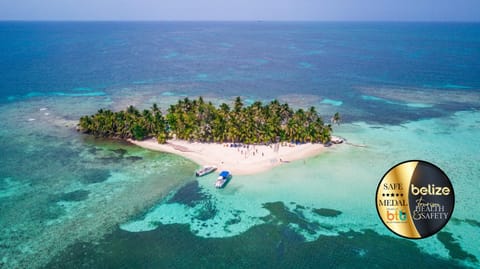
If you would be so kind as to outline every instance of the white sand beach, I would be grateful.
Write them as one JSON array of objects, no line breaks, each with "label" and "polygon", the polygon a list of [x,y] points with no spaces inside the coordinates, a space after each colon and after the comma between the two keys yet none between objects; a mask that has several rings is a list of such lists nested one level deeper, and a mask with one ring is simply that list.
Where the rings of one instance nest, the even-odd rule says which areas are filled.
[{"label": "white sand beach", "polygon": [[141,141],[129,140],[131,143],[147,149],[171,153],[179,155],[189,159],[201,165],[216,165],[219,170],[228,170],[236,175],[245,175],[254,174],[269,170],[276,166],[293,161],[303,159],[314,156],[325,150],[324,144],[313,144],[309,143],[297,145],[286,143],[276,145],[273,144],[269,146],[263,145],[253,145],[237,147],[231,147],[229,143],[199,143],[195,142],[191,143],[183,140],[168,140],[166,144],[158,144],[155,139]]}]

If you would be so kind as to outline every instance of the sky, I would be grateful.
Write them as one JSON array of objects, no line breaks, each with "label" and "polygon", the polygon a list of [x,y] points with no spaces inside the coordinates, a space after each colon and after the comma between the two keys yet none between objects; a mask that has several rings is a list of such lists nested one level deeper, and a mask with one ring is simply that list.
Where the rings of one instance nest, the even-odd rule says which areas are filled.
[{"label": "sky", "polygon": [[480,0],[335,0],[0,0],[0,20],[169,20],[188,20],[235,21],[239,20],[292,21],[480,21]]}]

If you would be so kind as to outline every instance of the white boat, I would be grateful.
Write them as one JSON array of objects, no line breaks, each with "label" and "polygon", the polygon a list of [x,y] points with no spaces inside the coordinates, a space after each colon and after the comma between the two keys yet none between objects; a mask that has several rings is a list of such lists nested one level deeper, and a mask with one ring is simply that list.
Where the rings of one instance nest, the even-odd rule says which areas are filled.
[{"label": "white boat", "polygon": [[230,172],[228,171],[222,171],[219,175],[216,182],[215,183],[215,187],[218,188],[223,188],[228,182],[231,178],[232,176]]},{"label": "white boat", "polygon": [[195,172],[195,175],[198,177],[200,177],[208,174],[215,171],[217,168],[216,166],[212,165],[207,165],[203,167]]},{"label": "white boat", "polygon": [[331,137],[330,141],[334,144],[340,144],[344,142],[344,139],[340,137],[335,136],[331,136]]}]

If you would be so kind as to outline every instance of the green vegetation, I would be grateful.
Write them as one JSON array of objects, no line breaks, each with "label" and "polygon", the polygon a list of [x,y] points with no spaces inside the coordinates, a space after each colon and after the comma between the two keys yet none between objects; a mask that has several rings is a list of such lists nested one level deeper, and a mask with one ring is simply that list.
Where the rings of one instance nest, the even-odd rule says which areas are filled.
[{"label": "green vegetation", "polygon": [[339,112],[337,112],[332,116],[331,121],[333,123],[340,124],[341,118]]},{"label": "green vegetation", "polygon": [[[165,143],[167,139],[175,137],[179,139],[202,142],[237,142],[254,144],[289,141],[300,142],[325,143],[329,141],[332,129],[330,125],[325,125],[313,106],[307,110],[299,109],[294,111],[286,104],[280,104],[276,99],[265,105],[258,101],[249,106],[244,106],[240,96],[236,98],[233,104],[233,108],[224,103],[217,108],[210,102],[205,102],[202,97],[192,100],[186,98],[171,106],[164,116],[156,104],[141,112],[131,105],[124,111],[115,112],[101,109],[95,115],[80,117],[79,130],[100,137],[132,138],[138,141],[148,137],[156,137],[159,143]],[[337,112],[336,119],[340,118]]]}]

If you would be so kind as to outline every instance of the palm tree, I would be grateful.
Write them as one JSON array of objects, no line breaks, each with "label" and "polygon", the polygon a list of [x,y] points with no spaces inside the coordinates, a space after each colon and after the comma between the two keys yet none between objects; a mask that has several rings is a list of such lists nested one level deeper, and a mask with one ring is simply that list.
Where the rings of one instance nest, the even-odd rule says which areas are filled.
[{"label": "palm tree", "polygon": [[138,110],[132,105],[130,105],[127,109],[127,113],[135,116],[139,116],[140,114]]},{"label": "palm tree", "polygon": [[156,113],[160,112],[160,109],[159,109],[157,104],[155,103],[154,102],[151,108],[151,110],[153,114],[158,114]]},{"label": "palm tree", "polygon": [[240,97],[239,96],[237,97],[236,98],[234,102],[234,109],[235,113],[240,113],[242,110],[243,106],[243,102],[242,102]]},{"label": "palm tree", "polygon": [[335,123],[339,125],[341,120],[341,116],[340,116],[339,112],[337,112],[332,116],[331,121],[332,125],[333,124]]},{"label": "palm tree", "polygon": [[[329,141],[331,132],[331,125],[325,125],[313,106],[306,111],[299,109],[294,111],[286,104],[280,104],[277,100],[273,100],[269,104],[265,105],[257,101],[245,108],[240,96],[233,101],[233,111],[227,104],[223,103],[217,108],[211,102],[205,103],[202,97],[192,100],[185,98],[170,106],[164,116],[155,102],[150,109],[146,109],[141,112],[133,106],[129,106],[125,111],[113,112],[109,110],[100,109],[95,115],[81,117],[78,125],[79,129],[96,136],[141,139],[148,137],[156,137],[159,143],[165,143],[168,138],[175,137],[181,139],[205,142],[223,142],[227,141],[249,143],[266,143],[286,141],[309,142],[316,143]],[[337,112],[332,118],[332,122],[338,123],[341,117]]]}]

